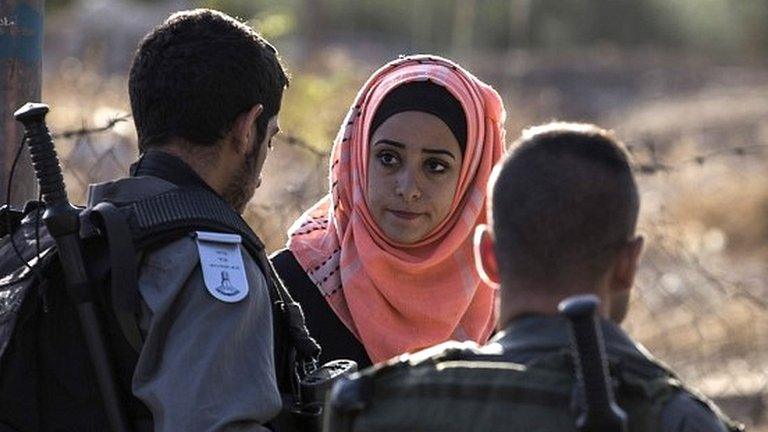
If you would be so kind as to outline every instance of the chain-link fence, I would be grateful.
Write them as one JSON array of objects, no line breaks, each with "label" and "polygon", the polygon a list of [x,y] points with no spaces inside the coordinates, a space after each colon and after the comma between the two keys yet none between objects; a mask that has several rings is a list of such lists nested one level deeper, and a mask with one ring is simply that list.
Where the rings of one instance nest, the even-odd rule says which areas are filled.
[{"label": "chain-link fence", "polygon": [[[692,217],[680,205],[696,197],[713,201],[710,206],[730,207],[737,213],[744,210],[727,201],[717,202],[729,193],[718,189],[719,178],[728,178],[736,189],[755,189],[752,198],[768,217],[768,182],[764,175],[768,166],[768,134],[759,130],[734,137],[714,139],[709,135],[723,131],[699,131],[701,141],[714,143],[710,147],[695,145],[697,152],[685,151],[686,156],[675,160],[671,145],[691,138],[662,134],[627,137],[628,147],[635,159],[636,169],[643,194],[641,229],[646,236],[648,248],[644,258],[626,328],[657,356],[675,368],[684,379],[718,401],[730,415],[759,428],[768,425],[768,288],[764,258],[727,252],[728,234],[716,226],[690,224],[690,220],[706,219],[699,209]],[[327,155],[297,138],[281,136],[264,174],[264,184],[246,210],[246,219],[263,238],[272,251],[285,242],[285,231],[295,218],[326,192]],[[103,128],[57,134],[57,142],[72,200],[83,202],[87,184],[110,179],[125,173],[136,156],[135,142],[109,130],[114,121]],[[768,231],[768,221],[750,221],[759,226]],[[765,241],[759,232],[756,241]]]},{"label": "chain-link fence", "polygon": [[[648,238],[648,248],[643,260],[632,309],[626,328],[657,356],[669,364],[688,382],[718,401],[728,413],[742,421],[760,428],[768,427],[768,304],[768,268],[765,264],[765,228],[768,224],[760,215],[768,216],[768,181],[766,177],[768,142],[764,125],[754,128],[740,127],[737,134],[719,129],[696,132],[696,152],[684,151],[685,155],[673,161],[665,160],[675,149],[666,148],[691,138],[663,135],[659,137],[645,136],[629,147],[635,155],[640,182],[646,206],[641,228]],[[726,227],[735,223],[742,229],[741,233],[729,233]],[[719,209],[714,216],[708,209]],[[670,189],[677,191],[670,194],[664,193]]]}]

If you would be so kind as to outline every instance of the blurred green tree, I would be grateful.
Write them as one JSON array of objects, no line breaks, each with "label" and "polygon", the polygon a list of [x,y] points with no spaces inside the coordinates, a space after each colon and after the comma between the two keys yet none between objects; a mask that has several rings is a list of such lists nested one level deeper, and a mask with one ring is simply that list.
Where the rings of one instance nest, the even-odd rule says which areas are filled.
[{"label": "blurred green tree", "polygon": [[[768,51],[768,3],[764,0],[518,0],[200,0],[192,3],[197,6],[215,8],[249,21],[268,38],[294,37],[301,39],[309,54],[330,40],[345,42],[364,40],[384,43],[417,51],[462,49],[503,50],[511,48],[540,49],[558,49],[610,44],[619,47],[652,47],[676,50],[690,50],[729,57],[745,55],[757,58]],[[65,7],[76,0],[48,0],[51,8]]]}]

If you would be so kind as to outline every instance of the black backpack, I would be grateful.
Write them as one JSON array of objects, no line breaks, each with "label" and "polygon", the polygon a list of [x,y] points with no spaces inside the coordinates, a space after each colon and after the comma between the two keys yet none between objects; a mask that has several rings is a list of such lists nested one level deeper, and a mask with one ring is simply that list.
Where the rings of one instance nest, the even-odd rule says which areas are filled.
[{"label": "black backpack", "polygon": [[[81,212],[81,240],[100,320],[103,326],[118,388],[128,417],[135,430],[152,430],[152,420],[147,408],[131,394],[131,379],[142,343],[136,319],[140,306],[137,285],[139,256],[196,230],[204,230],[240,234],[245,248],[266,275],[273,305],[276,362],[278,385],[288,408],[293,404],[302,372],[311,371],[320,349],[307,333],[300,307],[291,298],[275,274],[266,256],[263,244],[240,217],[218,197],[206,190],[198,188],[178,188],[138,201],[119,205],[103,202]],[[75,430],[107,430],[107,422],[72,301],[67,297],[55,243],[42,222],[42,205],[30,202],[21,213],[4,207],[0,221],[0,276],[0,431]]]}]

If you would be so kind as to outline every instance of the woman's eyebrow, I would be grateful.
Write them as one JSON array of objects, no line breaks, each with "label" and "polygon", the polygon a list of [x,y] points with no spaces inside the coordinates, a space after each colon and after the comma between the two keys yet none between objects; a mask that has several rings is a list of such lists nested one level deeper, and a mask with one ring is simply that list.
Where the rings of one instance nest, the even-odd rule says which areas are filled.
[{"label": "woman's eyebrow", "polygon": [[456,160],[456,156],[451,152],[446,150],[436,149],[422,149],[423,154],[424,153],[433,154],[441,154],[446,155]]},{"label": "woman's eyebrow", "polygon": [[388,139],[380,139],[373,145],[375,146],[381,144],[386,144],[394,146],[399,148],[403,148],[403,150],[406,146],[406,144],[396,141]]}]

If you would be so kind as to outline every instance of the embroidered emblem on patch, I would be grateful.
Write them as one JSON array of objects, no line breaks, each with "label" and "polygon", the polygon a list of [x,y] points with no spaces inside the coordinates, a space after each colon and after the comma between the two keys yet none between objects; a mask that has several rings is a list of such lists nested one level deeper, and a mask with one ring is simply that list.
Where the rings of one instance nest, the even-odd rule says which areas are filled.
[{"label": "embroidered emblem on patch", "polygon": [[229,303],[235,303],[245,298],[248,294],[248,283],[240,247],[241,239],[240,235],[200,231],[196,231],[196,240],[205,286],[209,293],[218,300]]}]

